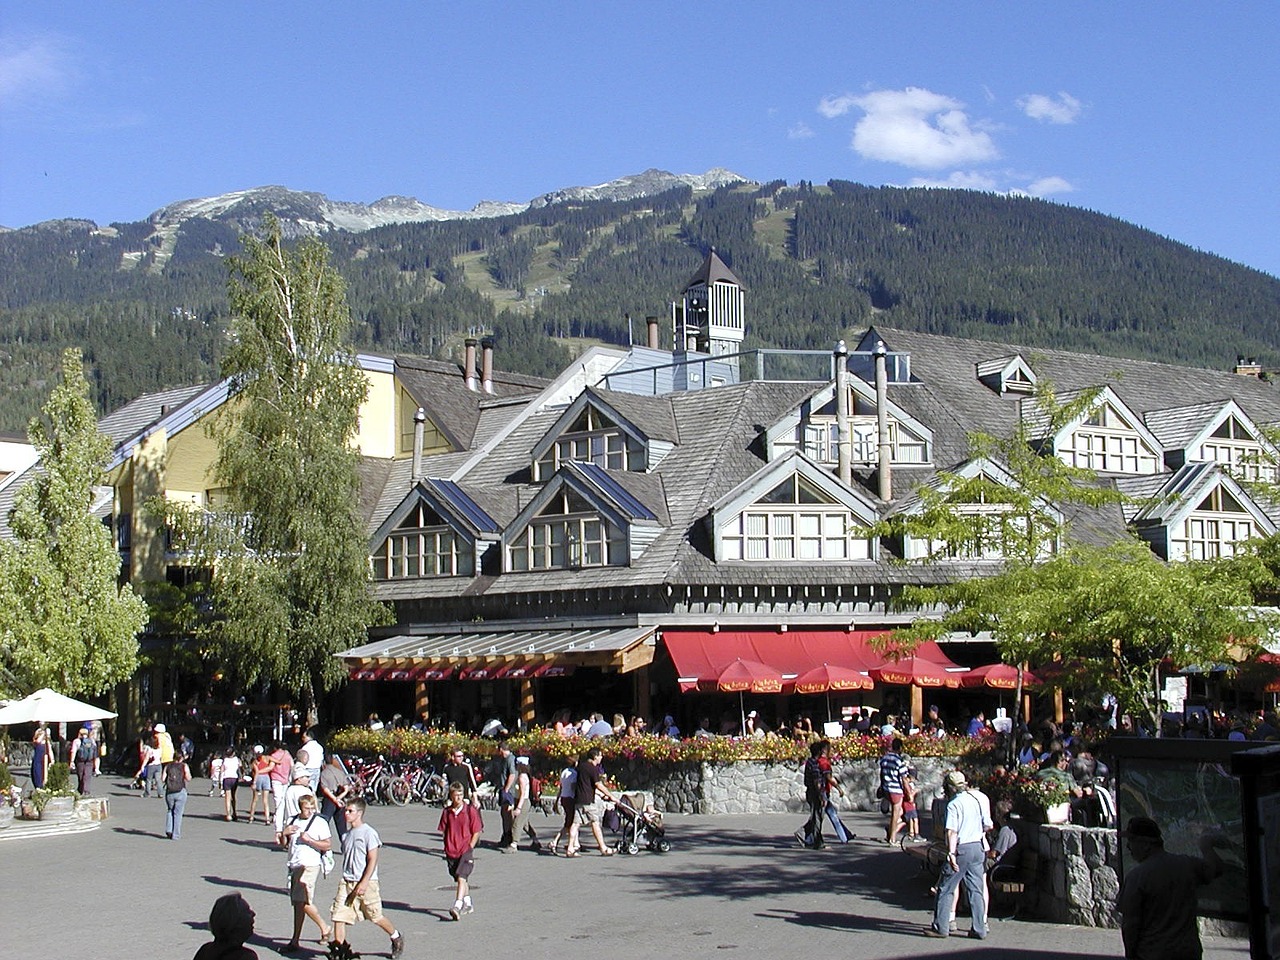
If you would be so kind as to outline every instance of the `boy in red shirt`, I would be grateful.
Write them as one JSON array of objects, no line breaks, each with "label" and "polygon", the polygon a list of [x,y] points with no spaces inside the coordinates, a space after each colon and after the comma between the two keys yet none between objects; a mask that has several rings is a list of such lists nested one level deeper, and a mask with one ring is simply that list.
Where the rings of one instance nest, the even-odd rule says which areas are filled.
[{"label": "boy in red shirt", "polygon": [[464,791],[461,784],[454,783],[449,786],[448,802],[442,812],[438,828],[443,837],[444,853],[450,876],[457,882],[455,900],[449,913],[456,922],[463,915],[474,911],[468,880],[474,868],[473,851],[479,841],[483,827],[479,808],[464,801]]}]

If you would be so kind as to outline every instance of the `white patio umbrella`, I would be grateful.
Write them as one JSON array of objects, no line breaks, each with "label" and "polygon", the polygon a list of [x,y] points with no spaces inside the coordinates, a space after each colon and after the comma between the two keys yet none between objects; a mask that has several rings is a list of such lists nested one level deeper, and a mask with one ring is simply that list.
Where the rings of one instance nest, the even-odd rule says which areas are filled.
[{"label": "white patio umbrella", "polygon": [[34,722],[54,723],[112,719],[118,715],[113,712],[73,699],[45,687],[20,700],[12,702],[0,709],[0,726]]}]

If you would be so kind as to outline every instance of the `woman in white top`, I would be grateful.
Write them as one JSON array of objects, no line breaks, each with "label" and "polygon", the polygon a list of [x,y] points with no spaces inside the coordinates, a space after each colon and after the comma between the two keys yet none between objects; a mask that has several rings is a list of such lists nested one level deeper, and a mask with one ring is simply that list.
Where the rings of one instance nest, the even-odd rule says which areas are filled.
[{"label": "woman in white top", "polygon": [[570,828],[575,821],[576,804],[575,799],[577,775],[576,766],[570,761],[562,771],[560,776],[558,796],[553,809],[559,808],[563,812],[564,818],[562,826],[553,839],[551,846],[551,852],[554,857],[558,851],[558,845],[562,836],[567,838],[570,834]]},{"label": "woman in white top", "polygon": [[241,763],[234,748],[228,747],[224,754],[221,774],[224,802],[224,819],[229,822],[237,819],[235,792],[239,784]]},{"label": "woman in white top", "polygon": [[328,942],[331,933],[314,904],[315,882],[321,871],[322,858],[331,848],[331,831],[327,820],[318,814],[316,800],[313,795],[307,794],[299,799],[299,812],[284,828],[283,835],[288,841],[288,856],[287,865],[290,881],[290,898],[295,912],[292,940],[280,950],[283,954],[300,950],[300,938],[305,918],[310,918],[320,930],[320,943]]}]

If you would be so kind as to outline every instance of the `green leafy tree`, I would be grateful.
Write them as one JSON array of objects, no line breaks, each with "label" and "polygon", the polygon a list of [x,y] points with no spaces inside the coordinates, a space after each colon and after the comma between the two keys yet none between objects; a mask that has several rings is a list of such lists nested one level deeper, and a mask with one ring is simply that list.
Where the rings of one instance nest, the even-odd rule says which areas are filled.
[{"label": "green leafy tree", "polygon": [[40,469],[18,493],[10,521],[15,540],[0,543],[0,678],[17,693],[48,686],[68,695],[98,695],[132,674],[138,662],[137,634],[147,622],[146,604],[126,585],[120,585],[121,562],[108,528],[92,513],[95,500],[94,483],[100,478],[111,442],[98,430],[79,351],[71,348],[63,353],[61,380],[52,390],[42,416],[32,419],[27,435],[40,456]]},{"label": "green leafy tree", "polygon": [[210,629],[223,658],[243,684],[266,679],[297,695],[309,718],[314,719],[317,697],[345,678],[334,652],[364,642],[368,625],[386,620],[387,609],[371,600],[367,545],[356,509],[359,494],[358,459],[352,444],[368,385],[348,346],[351,321],[340,276],[328,265],[328,251],[318,240],[305,240],[291,251],[284,248],[278,223],[268,217],[263,238],[244,238],[244,255],[231,260],[232,342],[223,364],[233,389],[226,415],[212,426],[220,449],[214,470],[234,512],[189,534],[205,553],[212,569],[216,615]]}]

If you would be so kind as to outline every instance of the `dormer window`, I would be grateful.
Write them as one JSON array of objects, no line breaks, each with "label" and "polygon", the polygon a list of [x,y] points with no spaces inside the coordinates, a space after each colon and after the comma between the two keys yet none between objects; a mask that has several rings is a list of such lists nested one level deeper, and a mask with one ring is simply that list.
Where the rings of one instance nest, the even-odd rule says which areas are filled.
[{"label": "dormer window", "polygon": [[374,579],[389,580],[425,577],[473,576],[475,567],[474,545],[462,537],[437,513],[426,502],[418,502],[386,538],[371,558]]},{"label": "dormer window", "polygon": [[1057,450],[1061,459],[1070,465],[1099,472],[1135,475],[1147,475],[1159,472],[1163,469],[1162,454],[1155,439],[1139,421],[1124,414],[1109,399],[1099,404],[1058,441]]},{"label": "dormer window", "polygon": [[1258,438],[1247,426],[1234,416],[1228,416],[1201,445],[1198,459],[1215,462],[1241,480],[1275,482],[1276,468]]},{"label": "dormer window", "polygon": [[[765,434],[771,457],[775,458],[797,449],[815,462],[833,468],[838,462],[838,423],[833,385],[814,395],[812,409],[800,409],[772,426]],[[871,467],[879,463],[879,438],[874,396],[857,385],[850,388],[849,419],[851,462],[854,466]],[[891,463],[906,465],[931,463],[931,434],[924,426],[912,420],[891,403],[888,421]]]},{"label": "dormer window", "polygon": [[1022,395],[1028,395],[1034,392],[1037,381],[1035,373],[1021,355],[1016,355],[981,362],[976,365],[976,371],[979,380],[998,394],[1012,393]]},{"label": "dormer window", "polygon": [[508,545],[508,570],[515,572],[613,565],[624,565],[627,561],[627,541],[623,530],[607,520],[586,500],[567,488],[562,488],[529,523],[519,538]]},{"label": "dormer window", "polygon": [[641,471],[646,469],[646,451],[642,442],[624,431],[595,408],[587,404],[569,427],[561,433],[534,465],[534,479],[541,482],[549,479],[562,464],[570,461],[595,464],[603,469]]}]

